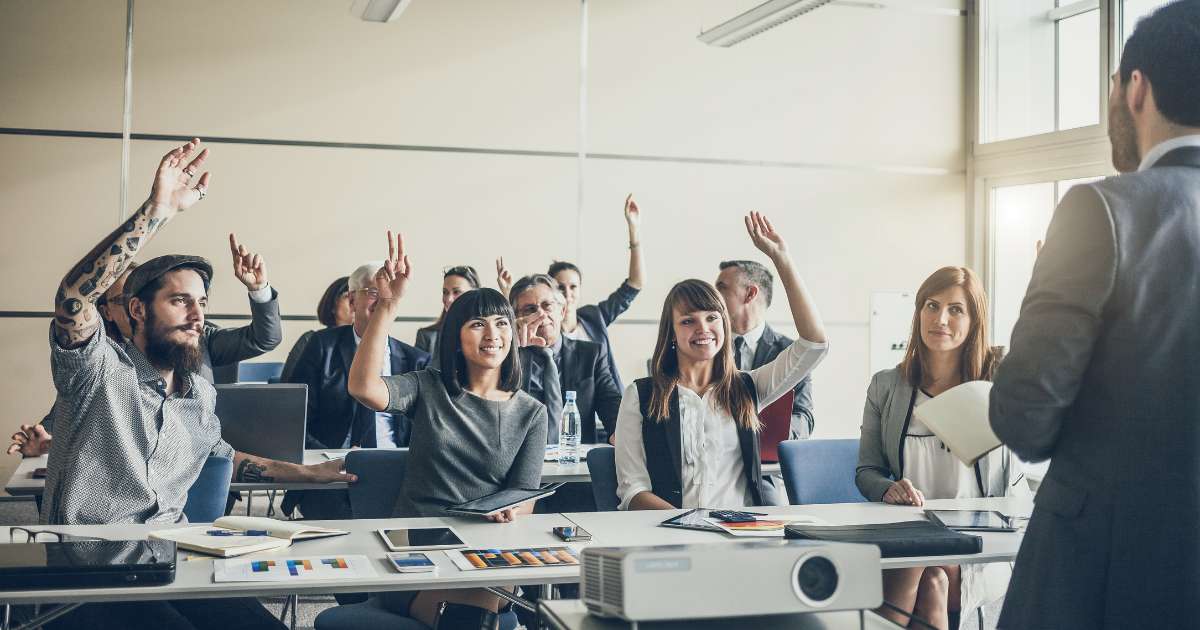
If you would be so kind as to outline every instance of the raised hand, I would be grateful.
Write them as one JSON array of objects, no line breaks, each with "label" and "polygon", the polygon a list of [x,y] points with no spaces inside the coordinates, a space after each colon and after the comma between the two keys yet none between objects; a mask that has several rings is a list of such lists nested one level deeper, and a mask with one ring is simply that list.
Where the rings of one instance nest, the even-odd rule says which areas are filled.
[{"label": "raised hand", "polygon": [[192,182],[208,157],[208,149],[200,149],[200,138],[195,139],[165,155],[160,162],[151,191],[150,203],[171,212],[184,211],[206,196],[210,175],[205,171],[193,187]]},{"label": "raised hand", "polygon": [[235,276],[250,291],[259,290],[267,284],[267,274],[265,268],[265,263],[260,255],[249,251],[245,246],[238,243],[235,234],[230,233],[229,238]]},{"label": "raised hand", "polygon": [[399,300],[404,294],[411,272],[411,266],[404,247],[403,236],[398,233],[393,237],[393,233],[389,230],[387,234],[389,254],[383,265],[375,276],[375,286],[380,299]]},{"label": "raised hand", "polygon": [[744,220],[747,231],[755,247],[773,260],[780,256],[787,254],[787,246],[784,240],[765,216],[757,212],[752,212],[745,216]]},{"label": "raised hand", "polygon": [[640,209],[630,193],[626,198],[624,208],[624,213],[627,223],[631,230],[635,230],[640,227],[641,219]]},{"label": "raised hand", "polygon": [[504,297],[508,298],[509,292],[513,283],[513,278],[511,274],[504,264],[503,256],[497,258],[496,262],[497,282],[499,290]]}]

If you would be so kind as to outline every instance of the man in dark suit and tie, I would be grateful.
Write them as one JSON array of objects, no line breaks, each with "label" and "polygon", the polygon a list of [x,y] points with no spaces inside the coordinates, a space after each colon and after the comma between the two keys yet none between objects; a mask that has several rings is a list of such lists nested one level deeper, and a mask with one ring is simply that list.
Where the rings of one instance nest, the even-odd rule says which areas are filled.
[{"label": "man in dark suit and tie", "polygon": [[[775,332],[766,321],[765,316],[773,296],[773,274],[762,264],[748,260],[732,260],[720,263],[720,271],[715,287],[724,299],[730,318],[735,363],[739,370],[751,370],[771,362],[794,341]],[[807,376],[794,388],[789,439],[806,439],[811,435],[814,428],[811,376]],[[781,475],[765,475],[765,485],[770,492],[766,499],[769,504],[788,505],[788,500]]]},{"label": "man in dark suit and tie", "polygon": [[1195,281],[1200,265],[1200,0],[1187,0],[1167,5],[1140,21],[1124,48],[1119,71],[1113,75],[1109,107],[1109,131],[1115,169],[1124,174],[1070,189],[1053,216],[1012,335],[1010,353],[998,369],[990,399],[990,422],[997,436],[1024,460],[1053,460],[1037,494],[1036,505],[1021,547],[999,624],[1000,628],[1193,628],[1200,594],[1200,394],[1200,284]]},{"label": "man in dark suit and tie", "polygon": [[[308,409],[306,447],[310,449],[375,448],[408,447],[411,426],[409,419],[401,415],[377,413],[358,402],[347,392],[347,375],[361,337],[378,297],[373,286],[373,278],[381,263],[369,263],[358,267],[350,277],[348,286],[355,324],[316,331],[305,348],[289,381],[308,385]],[[289,492],[282,507],[287,514],[298,503],[305,518],[349,518],[348,494],[340,490]],[[388,361],[379,367],[382,375],[395,375],[426,368],[430,359],[429,354],[394,338],[389,338]]]},{"label": "man in dark suit and tie", "polygon": [[[613,442],[616,419],[622,396],[599,344],[571,339],[561,334],[561,323],[566,307],[555,280],[544,273],[523,277],[515,283],[510,291],[510,301],[518,318],[517,336],[525,367],[523,389],[545,404],[551,412],[547,438],[549,443],[557,442],[564,391],[574,391],[582,420],[580,443]],[[603,434],[597,431],[597,417],[602,425]]]}]

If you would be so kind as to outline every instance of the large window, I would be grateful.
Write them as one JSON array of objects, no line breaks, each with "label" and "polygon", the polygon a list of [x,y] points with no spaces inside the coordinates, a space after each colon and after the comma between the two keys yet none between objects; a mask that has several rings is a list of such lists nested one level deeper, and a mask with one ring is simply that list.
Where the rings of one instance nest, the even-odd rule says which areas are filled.
[{"label": "large window", "polygon": [[991,240],[992,264],[988,266],[993,270],[990,280],[992,303],[993,344],[1008,346],[1031,275],[1040,245],[1044,238],[1055,208],[1072,186],[1098,180],[1098,176],[1084,178],[995,187],[991,189]]},{"label": "large window", "polygon": [[1065,0],[989,0],[982,4],[982,30],[979,141],[988,143],[1099,124],[1101,105],[1101,10],[1097,0],[1077,2]]}]

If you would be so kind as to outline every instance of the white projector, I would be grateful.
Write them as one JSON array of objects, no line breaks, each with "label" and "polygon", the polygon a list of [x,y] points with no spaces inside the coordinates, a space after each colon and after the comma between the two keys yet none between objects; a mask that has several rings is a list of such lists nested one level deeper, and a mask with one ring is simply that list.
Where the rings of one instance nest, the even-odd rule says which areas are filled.
[{"label": "white projector", "polygon": [[590,613],[636,621],[709,618],[825,611],[871,609],[882,605],[880,552],[876,546],[799,540],[764,541],[612,548],[585,547],[582,554],[582,599]]}]

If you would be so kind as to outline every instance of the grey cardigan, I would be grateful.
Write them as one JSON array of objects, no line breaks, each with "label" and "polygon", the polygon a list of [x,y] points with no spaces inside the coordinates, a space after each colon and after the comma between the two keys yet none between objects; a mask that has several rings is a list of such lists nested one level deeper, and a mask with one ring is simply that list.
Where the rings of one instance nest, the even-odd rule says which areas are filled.
[{"label": "grey cardigan", "polygon": [[[872,501],[881,501],[884,494],[893,482],[903,476],[901,457],[903,434],[914,390],[903,377],[898,367],[875,373],[868,389],[861,430],[858,462],[856,470],[856,484],[863,496]],[[983,457],[976,463],[977,478],[983,482],[982,494],[988,497],[999,497],[1027,493],[1027,486],[1019,460],[1013,456],[1007,447],[1002,446]]]}]

